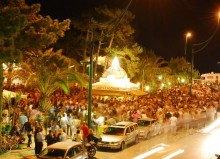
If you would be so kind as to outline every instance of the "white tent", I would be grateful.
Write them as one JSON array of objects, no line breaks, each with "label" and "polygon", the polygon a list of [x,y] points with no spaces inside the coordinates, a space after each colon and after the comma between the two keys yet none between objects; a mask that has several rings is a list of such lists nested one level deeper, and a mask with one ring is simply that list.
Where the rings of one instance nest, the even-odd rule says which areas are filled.
[{"label": "white tent", "polygon": [[119,62],[117,58],[115,57],[112,63],[112,64],[106,71],[100,79],[100,82],[94,83],[92,86],[93,94],[100,95],[109,95],[118,96],[130,94],[137,95],[145,95],[146,93],[139,90],[139,85],[134,83],[130,82],[130,80],[127,76],[127,74],[123,68],[121,68]]},{"label": "white tent", "polygon": [[[17,96],[18,94],[18,93],[6,90],[3,90],[3,97],[9,97],[13,98]],[[21,98],[27,98],[27,95],[23,95],[22,93]]]}]

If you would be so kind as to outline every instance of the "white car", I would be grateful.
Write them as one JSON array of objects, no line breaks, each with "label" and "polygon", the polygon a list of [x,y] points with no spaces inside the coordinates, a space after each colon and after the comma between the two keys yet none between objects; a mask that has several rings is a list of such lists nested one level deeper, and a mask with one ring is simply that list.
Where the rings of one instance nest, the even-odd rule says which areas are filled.
[{"label": "white car", "polygon": [[101,141],[97,143],[98,148],[116,149],[120,149],[122,150],[129,144],[134,143],[138,143],[138,127],[137,123],[131,122],[120,122],[106,128],[101,136]]},{"label": "white car", "polygon": [[138,124],[139,134],[139,138],[148,139],[149,139],[153,136],[157,135],[161,133],[161,124],[155,119],[149,118],[145,117],[147,118],[142,118],[138,119]]}]

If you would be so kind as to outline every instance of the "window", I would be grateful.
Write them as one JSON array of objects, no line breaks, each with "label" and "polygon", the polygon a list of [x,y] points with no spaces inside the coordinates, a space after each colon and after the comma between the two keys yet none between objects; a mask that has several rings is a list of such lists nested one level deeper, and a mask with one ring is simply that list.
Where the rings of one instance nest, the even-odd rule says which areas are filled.
[{"label": "window", "polygon": [[130,128],[132,133],[135,129],[134,126],[131,126]]},{"label": "window", "polygon": [[138,124],[135,124],[134,127],[136,131],[138,128]]},{"label": "window", "polygon": [[75,147],[75,151],[77,155],[79,153],[83,150],[82,146],[79,145]]},{"label": "window", "polygon": [[115,135],[123,135],[124,133],[125,128],[124,130],[124,128],[116,127],[109,127],[106,129],[105,130],[104,134]]},{"label": "window", "polygon": [[75,154],[75,150],[76,149],[72,148],[68,151],[67,155],[69,158],[73,157]]},{"label": "window", "polygon": [[126,133],[130,133],[131,132],[129,126],[126,130]]},{"label": "window", "polygon": [[42,157],[44,156],[51,157],[59,156],[63,158],[65,153],[65,150],[61,149],[54,149],[50,148],[52,149],[46,149],[41,152],[39,156]]}]

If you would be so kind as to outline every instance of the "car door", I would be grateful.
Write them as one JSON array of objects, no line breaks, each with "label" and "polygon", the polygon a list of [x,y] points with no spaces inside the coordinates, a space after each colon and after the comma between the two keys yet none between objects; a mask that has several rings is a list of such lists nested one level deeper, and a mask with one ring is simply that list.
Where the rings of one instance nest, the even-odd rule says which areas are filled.
[{"label": "car door", "polygon": [[129,144],[133,142],[133,137],[130,127],[127,127],[126,130],[126,135],[125,133],[127,140],[127,144]]},{"label": "car door", "polygon": [[76,155],[74,159],[84,159],[88,156],[86,156],[86,151],[83,147],[83,145],[77,145],[75,148]]},{"label": "car door", "polygon": [[137,133],[136,132],[135,126],[133,125],[134,126],[130,126],[131,133],[132,137],[132,142],[135,142]]},{"label": "car door", "polygon": [[76,145],[78,146],[75,146],[69,149],[66,156],[66,159],[85,159],[86,158],[85,154],[86,155],[84,148],[80,145]]}]

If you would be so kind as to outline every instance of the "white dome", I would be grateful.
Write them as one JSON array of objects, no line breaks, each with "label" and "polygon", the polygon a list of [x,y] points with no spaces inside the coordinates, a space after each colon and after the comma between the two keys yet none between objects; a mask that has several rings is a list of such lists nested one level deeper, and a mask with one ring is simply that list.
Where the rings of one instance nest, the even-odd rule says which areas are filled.
[{"label": "white dome", "polygon": [[124,69],[120,68],[116,68],[112,67],[114,68],[111,67],[110,68],[109,67],[103,75],[104,78],[107,78],[109,76],[114,76],[116,78],[125,78],[126,77],[127,79],[127,75]]},{"label": "white dome", "polygon": [[101,77],[106,78],[110,76],[113,76],[118,79],[125,78],[127,78],[127,74],[124,69],[120,67],[119,62],[116,56],[113,60],[111,67],[109,67],[103,75],[103,76]]}]

